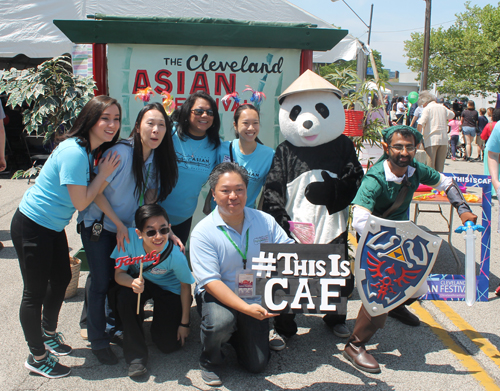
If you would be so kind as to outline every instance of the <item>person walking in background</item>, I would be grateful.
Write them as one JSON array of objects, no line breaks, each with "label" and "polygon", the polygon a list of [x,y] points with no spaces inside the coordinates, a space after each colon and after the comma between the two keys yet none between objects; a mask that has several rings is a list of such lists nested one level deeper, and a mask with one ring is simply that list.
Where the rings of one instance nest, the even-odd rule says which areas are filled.
[{"label": "person walking in background", "polygon": [[488,119],[485,115],[486,113],[486,109],[481,107],[479,111],[478,124],[476,129],[476,133],[475,142],[478,148],[478,155],[475,161],[479,161],[483,160],[484,142],[484,141],[481,137],[482,132],[484,128],[488,123]]},{"label": "person walking in background", "polygon": [[417,127],[418,131],[422,133],[424,142],[424,146],[427,156],[427,160],[426,164],[430,167],[443,173],[445,160],[448,150],[448,120],[455,118],[455,113],[447,108],[443,105],[436,102],[436,98],[430,91],[422,91],[419,96],[424,108]]},{"label": "person walking in background", "polygon": [[462,132],[463,132],[466,145],[466,161],[474,161],[472,158],[472,142],[476,134],[476,129],[478,125],[478,120],[479,114],[475,109],[475,105],[473,101],[469,100],[467,104],[467,109],[462,112],[462,120],[461,118],[462,126]]},{"label": "person walking in background", "polygon": [[[485,144],[484,155],[484,175],[490,175],[488,160],[488,153],[487,142],[497,124],[498,121],[500,121],[500,109],[494,109],[492,113],[492,121],[487,124],[483,130],[481,134],[481,138],[482,138]],[[497,196],[496,190],[492,182],[492,187],[491,191],[492,196]]]},{"label": "person walking in background", "polygon": [[[6,140],[4,123],[4,118],[6,117],[2,106],[1,99],[0,101],[0,172],[5,170],[7,166],[5,156],[5,144]],[[1,251],[4,247],[4,246],[2,242],[0,242],[0,249]]]},{"label": "person walking in background", "polygon": [[403,125],[404,117],[406,112],[406,108],[404,103],[404,99],[403,97],[399,97],[397,101],[396,108],[396,123],[399,125]]},{"label": "person walking in background", "polygon": [[456,160],[456,155],[457,145],[459,141],[459,138],[461,130],[461,122],[458,118],[456,112],[455,114],[455,118],[449,121],[448,125],[450,130],[449,131],[450,140],[451,152],[451,158],[452,160]]},{"label": "person walking in background", "polygon": [[94,200],[107,178],[119,165],[120,159],[116,152],[100,160],[98,165],[99,173],[93,178],[93,168],[94,158],[117,141],[121,122],[121,108],[116,100],[107,96],[98,96],[89,101],[83,108],[70,131],[51,154],[38,175],[34,186],[27,190],[12,220],[11,227],[11,236],[18,258],[24,285],[20,311],[20,320],[30,351],[25,367],[31,372],[50,378],[59,378],[69,375],[71,368],[60,364],[55,356],[71,354],[72,348],[64,343],[61,333],[56,332],[59,314],[71,276],[68,244],[64,228],[68,224],[76,209],[82,211]]}]

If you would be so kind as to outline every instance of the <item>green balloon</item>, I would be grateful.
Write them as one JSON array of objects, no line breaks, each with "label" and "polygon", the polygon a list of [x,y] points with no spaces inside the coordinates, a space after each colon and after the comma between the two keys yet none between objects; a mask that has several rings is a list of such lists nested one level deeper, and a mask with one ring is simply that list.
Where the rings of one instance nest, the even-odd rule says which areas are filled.
[{"label": "green balloon", "polygon": [[419,96],[417,92],[413,91],[409,93],[408,97],[408,101],[413,104],[417,102]]}]

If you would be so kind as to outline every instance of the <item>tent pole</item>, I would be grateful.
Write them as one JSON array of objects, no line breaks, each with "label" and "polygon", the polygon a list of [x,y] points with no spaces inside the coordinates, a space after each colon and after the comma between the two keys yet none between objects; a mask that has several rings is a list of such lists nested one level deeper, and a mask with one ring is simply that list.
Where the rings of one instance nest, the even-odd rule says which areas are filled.
[{"label": "tent pole", "polygon": [[92,43],[93,55],[93,74],[96,85],[95,95],[108,95],[107,86],[107,78],[106,55],[106,44]]},{"label": "tent pole", "polygon": [[300,74],[304,73],[307,69],[312,70],[313,70],[313,51],[311,50],[303,50],[301,51],[300,64]]}]

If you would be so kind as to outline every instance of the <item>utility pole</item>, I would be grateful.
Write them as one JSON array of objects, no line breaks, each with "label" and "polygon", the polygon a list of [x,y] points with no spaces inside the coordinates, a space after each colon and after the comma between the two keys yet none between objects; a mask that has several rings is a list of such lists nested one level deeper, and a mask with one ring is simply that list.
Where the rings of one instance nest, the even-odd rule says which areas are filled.
[{"label": "utility pole", "polygon": [[431,0],[424,0],[426,3],[425,19],[424,40],[424,51],[423,56],[422,67],[421,82],[420,91],[427,90],[428,78],[428,70],[429,60],[430,44],[431,8]]}]

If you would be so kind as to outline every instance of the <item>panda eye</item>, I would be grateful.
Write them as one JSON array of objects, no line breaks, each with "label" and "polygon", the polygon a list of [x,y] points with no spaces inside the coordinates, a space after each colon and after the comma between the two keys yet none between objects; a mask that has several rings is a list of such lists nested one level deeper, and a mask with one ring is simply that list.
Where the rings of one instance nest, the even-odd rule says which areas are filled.
[{"label": "panda eye", "polygon": [[322,103],[319,103],[315,105],[315,107],[318,113],[325,119],[329,116],[329,111],[327,107],[327,106]]},{"label": "panda eye", "polygon": [[301,111],[301,107],[297,105],[295,106],[294,106],[290,112],[289,117],[292,121],[295,121],[299,115]]}]

